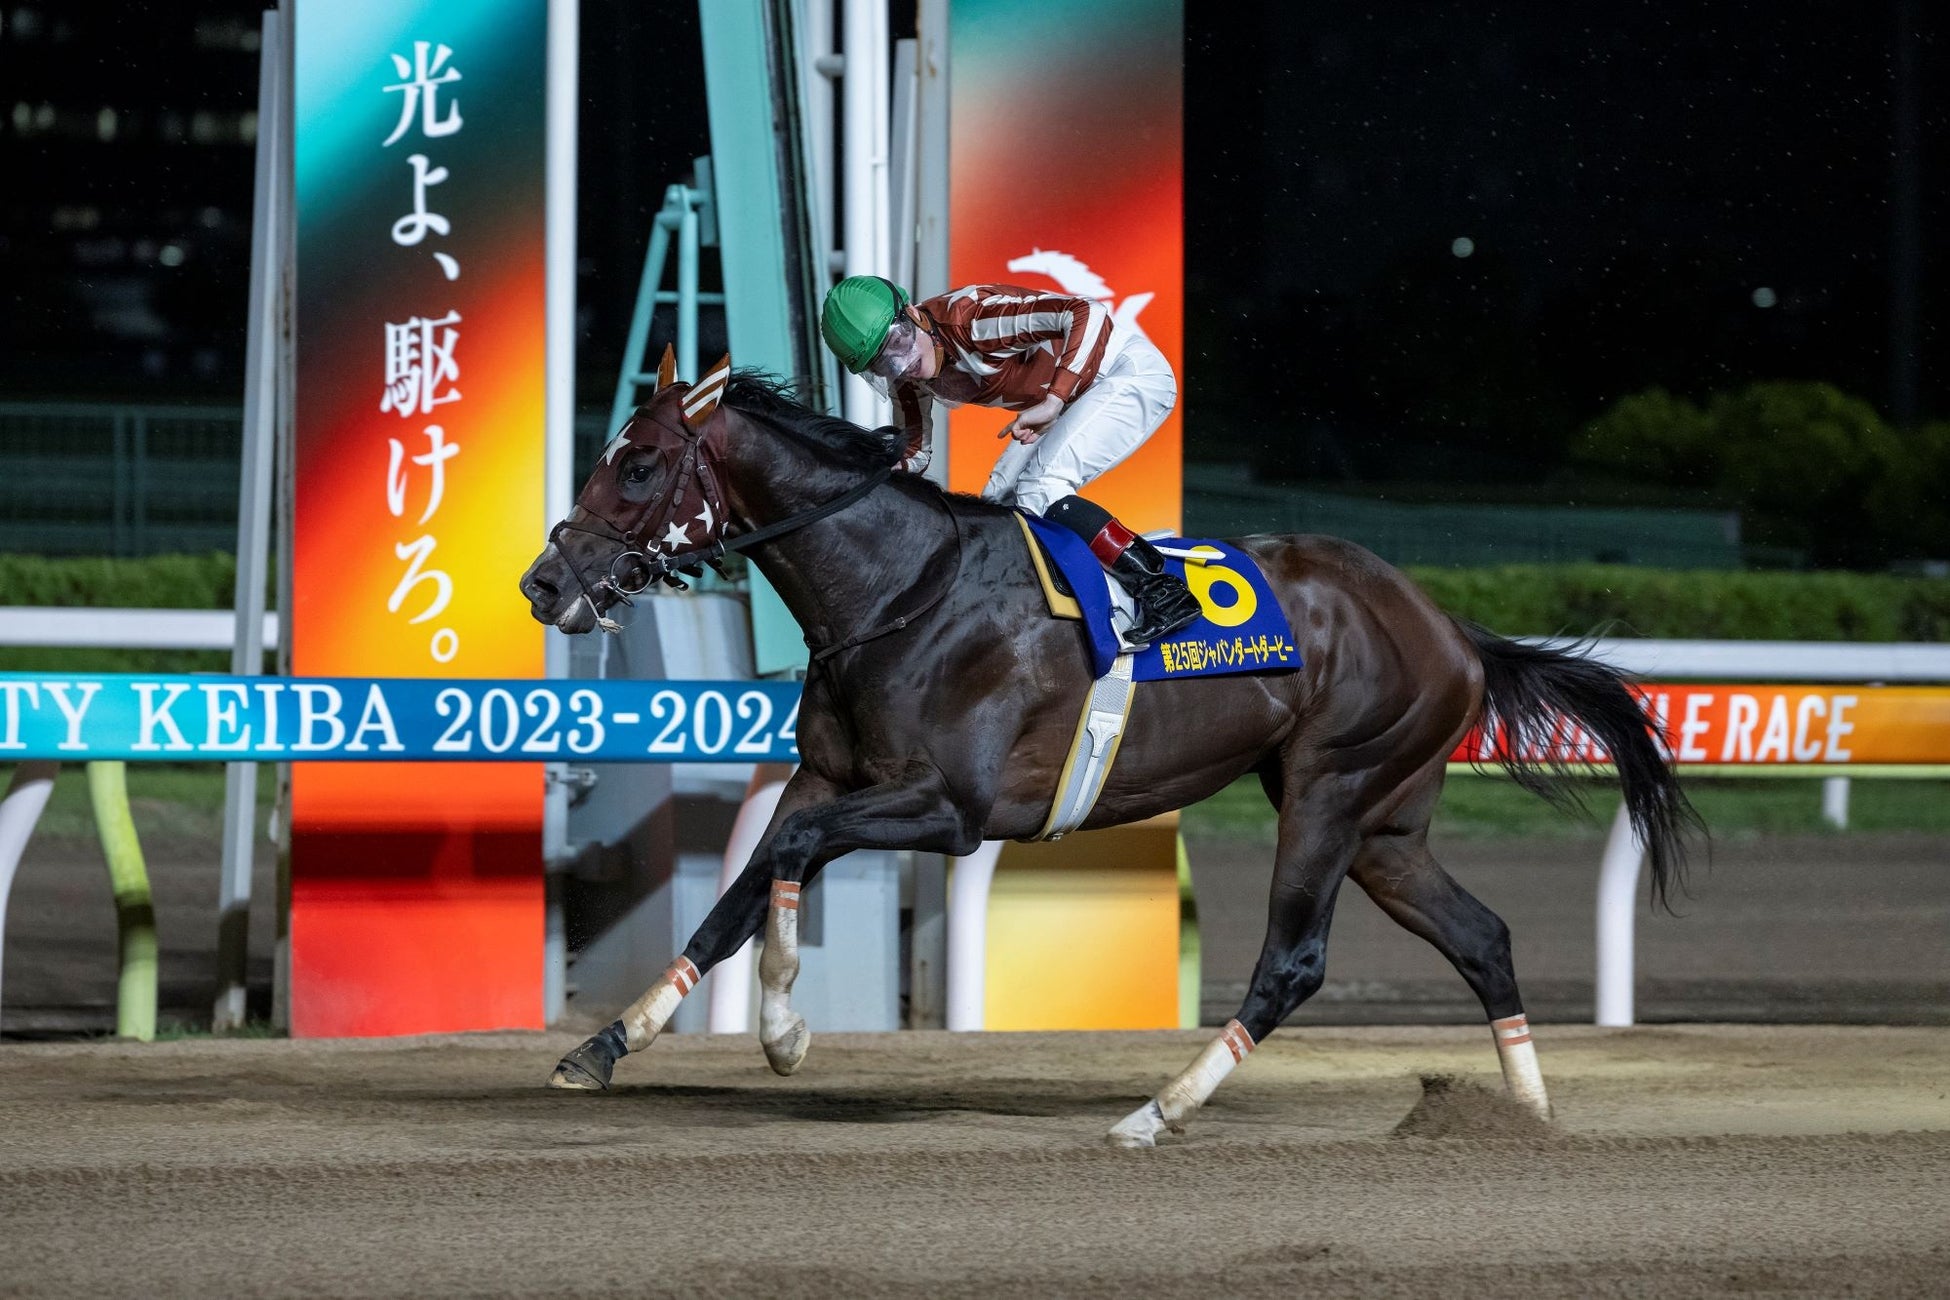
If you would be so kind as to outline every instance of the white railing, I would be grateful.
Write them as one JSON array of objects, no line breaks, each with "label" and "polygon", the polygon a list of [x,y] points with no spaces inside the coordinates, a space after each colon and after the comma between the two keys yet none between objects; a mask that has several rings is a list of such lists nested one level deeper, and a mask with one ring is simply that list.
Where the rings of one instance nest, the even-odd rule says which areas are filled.
[{"label": "white railing", "polygon": [[[1950,681],[1950,645],[1830,643],[1763,641],[1666,641],[1607,639],[1594,642],[1591,655],[1615,667],[1647,679],[1876,683],[1937,683]],[[1627,1027],[1635,1022],[1635,940],[1638,891],[1644,866],[1644,850],[1622,804],[1610,830],[1600,868],[1596,905],[1595,1024],[1605,1027]],[[1823,776],[1823,816],[1838,827],[1846,825],[1850,777],[1828,772]],[[1753,775],[1798,775],[1795,769],[1755,769]]]},{"label": "white railing", "polygon": [[[1753,641],[1655,640],[1606,638],[1591,642],[1590,656],[1613,667],[1645,679],[1878,683],[1950,682],[1950,644]],[[1518,638],[1530,644],[1565,644],[1540,638]]]},{"label": "white railing", "polygon": [[[1693,680],[1900,683],[1950,682],[1950,645],[1653,640],[1606,638],[1589,642],[1589,655],[1635,676],[1665,680]],[[230,611],[75,608],[0,607],[0,646],[222,650],[234,645],[236,624]],[[1596,1023],[1612,1027],[1633,1024],[1635,913],[1644,854],[1622,807],[1610,833],[1599,876],[1596,927]],[[985,845],[958,870],[947,922],[948,1029],[981,1029],[984,1017],[987,904],[997,846]],[[44,790],[20,791],[0,811],[0,878],[9,877],[45,799]],[[728,1028],[742,1019],[742,1000],[734,995],[714,1000],[713,1028]],[[278,616],[265,614],[264,646],[277,646]],[[1832,809],[1839,793],[1832,785],[1824,790],[1824,806]],[[740,819],[761,828],[770,815]],[[776,800],[776,782],[762,796]],[[1552,643],[1543,638],[1522,638],[1532,644]],[[736,872],[727,861],[727,881]],[[1847,780],[1826,772],[1831,782]]]},{"label": "white railing", "polygon": [[[0,607],[0,646],[48,648],[92,648],[231,651],[237,636],[237,619],[231,610],[15,607]],[[264,614],[263,645],[268,650],[278,646],[279,621],[275,613]]]}]

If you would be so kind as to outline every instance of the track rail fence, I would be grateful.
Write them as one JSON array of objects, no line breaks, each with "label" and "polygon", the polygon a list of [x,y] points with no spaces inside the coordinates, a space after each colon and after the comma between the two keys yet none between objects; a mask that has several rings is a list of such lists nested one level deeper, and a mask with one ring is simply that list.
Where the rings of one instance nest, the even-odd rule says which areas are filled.
[{"label": "track rail fence", "polygon": [[[0,760],[17,764],[0,812],[0,910],[60,762],[193,761],[548,760],[781,764],[796,760],[797,685],[765,681],[479,681],[0,673]],[[1950,688],[1926,689],[1950,682],[1950,646],[1605,640],[1587,646],[1593,657],[1661,684],[1641,686],[1650,712],[1662,721],[1677,762],[1700,774],[1902,778],[1950,776]],[[224,611],[0,609],[0,645],[215,650],[232,645],[236,619]],[[1633,1019],[1635,917],[1644,853],[1621,807],[1600,865],[1597,907],[1597,1024],[1630,1025]],[[984,850],[967,860],[948,917],[949,1008],[980,1008],[986,931]],[[1570,731],[1552,740],[1567,756],[1602,770],[1609,757]],[[122,783],[105,774],[90,785],[112,803]],[[1472,770],[1483,755],[1464,746],[1451,770]],[[120,810],[98,807],[98,821],[121,825],[126,795]],[[276,644],[277,618],[266,615],[265,644]],[[1730,677],[1741,685],[1698,684]]]}]

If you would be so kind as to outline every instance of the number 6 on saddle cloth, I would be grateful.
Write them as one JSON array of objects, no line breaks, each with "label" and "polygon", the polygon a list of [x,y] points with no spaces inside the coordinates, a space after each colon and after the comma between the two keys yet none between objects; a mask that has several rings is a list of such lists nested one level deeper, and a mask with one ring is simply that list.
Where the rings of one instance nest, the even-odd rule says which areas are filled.
[{"label": "number 6 on saddle cloth", "polygon": [[[1133,655],[1131,678],[1138,682],[1303,666],[1286,614],[1253,558],[1224,541],[1163,538],[1152,540],[1165,557],[1168,570],[1182,577],[1201,607],[1202,618]],[[1090,652],[1093,677],[1103,678],[1126,647],[1119,639],[1113,614],[1121,606],[1128,621],[1128,597],[1078,534],[1033,515],[1018,515],[1052,615],[1080,621]]]}]

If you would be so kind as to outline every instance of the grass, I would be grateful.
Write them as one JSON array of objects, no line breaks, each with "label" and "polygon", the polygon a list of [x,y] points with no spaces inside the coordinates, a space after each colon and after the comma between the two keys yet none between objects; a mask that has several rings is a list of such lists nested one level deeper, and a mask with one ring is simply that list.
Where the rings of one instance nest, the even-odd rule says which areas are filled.
[{"label": "grass", "polygon": [[[225,778],[225,766],[216,763],[168,764],[128,763],[127,780],[132,814],[139,836],[221,839]],[[35,832],[37,836],[68,839],[93,838],[96,834],[84,765],[64,764],[56,777],[55,788]],[[275,768],[261,764],[257,782],[258,824],[261,832],[276,788]]]},{"label": "grass", "polygon": [[[1447,837],[1482,838],[1503,837],[1602,838],[1606,833],[1620,801],[1615,784],[1595,778],[1581,784],[1589,815],[1565,814],[1498,775],[1461,774],[1448,780],[1434,823],[1435,833]],[[1713,778],[1683,780],[1684,787],[1715,838],[1747,838],[1770,834],[1840,834],[1822,819],[1820,778]],[[1950,781],[1893,779],[1852,781],[1848,828],[1853,831],[1909,831],[1950,833]],[[1271,845],[1276,838],[1276,822],[1256,778],[1248,777],[1182,814],[1187,836],[1240,839]]]}]

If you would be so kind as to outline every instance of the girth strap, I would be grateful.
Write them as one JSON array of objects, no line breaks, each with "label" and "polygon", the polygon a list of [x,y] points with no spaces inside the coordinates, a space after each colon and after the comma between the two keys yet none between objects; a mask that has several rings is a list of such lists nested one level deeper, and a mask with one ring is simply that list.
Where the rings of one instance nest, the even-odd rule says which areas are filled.
[{"label": "girth strap", "polygon": [[1132,653],[1119,654],[1108,673],[1094,682],[1079,719],[1070,754],[1059,777],[1050,815],[1035,840],[1054,840],[1082,825],[1100,796],[1126,727],[1135,694]]}]

